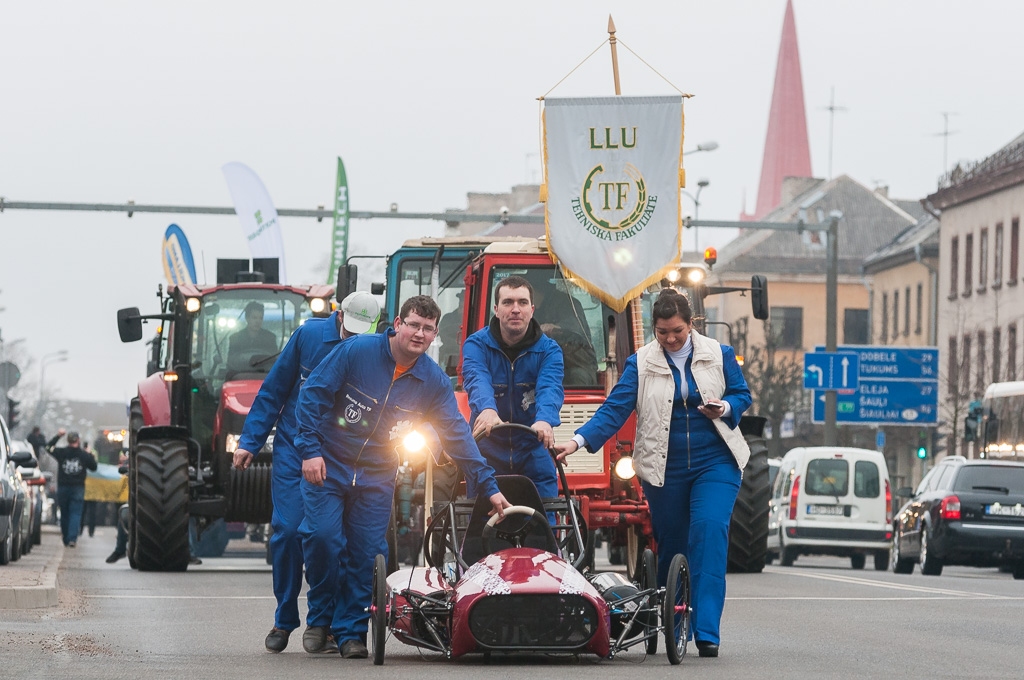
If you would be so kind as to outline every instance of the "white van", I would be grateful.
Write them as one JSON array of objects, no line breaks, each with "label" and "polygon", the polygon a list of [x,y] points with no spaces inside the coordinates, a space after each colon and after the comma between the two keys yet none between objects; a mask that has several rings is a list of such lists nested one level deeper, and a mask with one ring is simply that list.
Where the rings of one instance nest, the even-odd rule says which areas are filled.
[{"label": "white van", "polygon": [[863,569],[868,555],[873,556],[875,570],[888,570],[892,535],[892,498],[885,458],[881,453],[864,449],[841,447],[805,447],[791,450],[784,456],[771,492],[767,563],[778,557],[783,566],[791,566],[799,555],[815,554],[849,556],[854,569]]}]

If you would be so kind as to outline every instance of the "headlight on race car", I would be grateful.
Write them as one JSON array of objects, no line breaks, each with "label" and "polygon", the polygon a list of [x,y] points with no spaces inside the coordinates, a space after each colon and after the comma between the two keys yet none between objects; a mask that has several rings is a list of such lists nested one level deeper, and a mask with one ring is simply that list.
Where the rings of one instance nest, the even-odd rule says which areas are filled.
[{"label": "headlight on race car", "polygon": [[230,433],[226,435],[225,442],[225,448],[227,453],[233,454],[238,449],[240,440],[240,434]]}]

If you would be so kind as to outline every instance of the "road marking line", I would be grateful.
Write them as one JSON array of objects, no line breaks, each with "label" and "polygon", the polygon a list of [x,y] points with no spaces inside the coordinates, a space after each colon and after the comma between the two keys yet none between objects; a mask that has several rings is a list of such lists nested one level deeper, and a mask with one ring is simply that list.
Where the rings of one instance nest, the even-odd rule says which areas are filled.
[{"label": "road marking line", "polygon": [[930,601],[949,600],[958,601],[975,600],[992,601],[996,600],[1017,601],[1023,601],[1024,597],[1012,596],[935,596],[923,597],[919,596],[891,597],[882,596],[878,597],[821,597],[813,596],[745,597],[741,596],[737,597],[727,596],[727,601],[783,601],[787,600],[800,601]]},{"label": "road marking line", "polygon": [[[124,599],[128,600],[139,599],[185,600],[275,600],[275,596],[192,596],[152,595],[84,595],[88,599]],[[298,599],[305,599],[304,595]]]},{"label": "road marking line", "polygon": [[795,571],[776,569],[765,569],[771,573],[826,580],[850,584],[910,591],[910,592],[933,593],[943,595],[951,595],[963,597],[994,598],[998,596],[975,592],[936,588],[906,584],[902,584],[871,580],[871,579],[835,575],[804,573]]}]

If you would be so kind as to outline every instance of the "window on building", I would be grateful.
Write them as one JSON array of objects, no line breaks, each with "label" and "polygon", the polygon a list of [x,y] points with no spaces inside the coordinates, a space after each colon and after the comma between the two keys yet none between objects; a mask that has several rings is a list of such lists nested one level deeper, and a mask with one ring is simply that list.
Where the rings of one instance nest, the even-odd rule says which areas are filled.
[{"label": "window on building", "polygon": [[915,335],[921,335],[922,331],[923,307],[923,284],[918,282],[916,290],[916,308],[915,331]]},{"label": "window on building", "polygon": [[1003,274],[1003,223],[997,223],[995,227],[995,231],[993,272],[992,287],[997,288],[1001,287]]},{"label": "window on building", "polygon": [[1016,368],[1017,358],[1017,324],[1009,324],[1007,331],[1006,376],[1008,381],[1016,380],[1017,376]]},{"label": "window on building", "polygon": [[843,337],[843,344],[854,345],[864,345],[869,344],[868,331],[868,325],[869,313],[867,309],[844,309]]},{"label": "window on building", "polygon": [[962,295],[966,297],[970,296],[972,292],[973,280],[973,234],[968,234],[965,236],[964,249],[964,282]]},{"label": "window on building", "polygon": [[978,346],[977,353],[977,373],[976,378],[977,382],[976,389],[983,394],[987,386],[987,367],[986,344],[986,332],[980,329],[977,334],[977,342]]},{"label": "window on building", "polygon": [[949,298],[953,299],[958,295],[959,249],[959,238],[955,236],[951,238],[950,255],[950,285]]},{"label": "window on building", "polygon": [[992,376],[993,382],[999,382],[1001,379],[1001,363],[1002,359],[1001,344],[1001,327],[995,327],[992,332]]},{"label": "window on building", "polygon": [[1008,285],[1017,285],[1018,281],[1019,261],[1019,218],[1014,217],[1011,223],[1009,263],[1009,268]]},{"label": "window on building", "polygon": [[984,292],[988,284],[988,249],[989,231],[987,227],[981,229],[979,237],[979,265],[978,292]]},{"label": "window on building", "polygon": [[910,330],[911,308],[911,289],[908,285],[905,290],[904,303],[904,313],[903,336],[909,336]]},{"label": "window on building", "polygon": [[898,336],[899,332],[899,302],[900,298],[899,291],[897,290],[893,292],[893,303],[892,326],[892,331],[891,338],[895,340]]},{"label": "window on building", "polygon": [[880,331],[879,341],[884,343],[888,337],[889,315],[889,298],[888,293],[882,293],[882,300],[881,325]]},{"label": "window on building", "polygon": [[799,349],[803,347],[802,334],[802,319],[803,309],[799,307],[770,307],[771,332],[778,347],[785,348]]},{"label": "window on building", "polygon": [[966,333],[962,338],[961,351],[961,359],[958,380],[958,394],[969,394],[970,390],[971,356],[971,351],[972,337]]},{"label": "window on building", "polygon": [[956,337],[950,336],[948,342],[947,375],[947,390],[949,394],[955,396],[958,392],[958,357],[957,355],[958,345]]}]

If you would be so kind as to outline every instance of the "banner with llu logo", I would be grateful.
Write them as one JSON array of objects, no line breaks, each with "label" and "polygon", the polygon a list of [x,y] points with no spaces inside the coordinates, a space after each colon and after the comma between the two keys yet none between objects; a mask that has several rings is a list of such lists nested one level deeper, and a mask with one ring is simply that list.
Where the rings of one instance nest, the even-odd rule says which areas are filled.
[{"label": "banner with llu logo", "polygon": [[680,261],[681,235],[679,192],[682,176],[683,113],[681,96],[617,97],[545,99],[543,118],[543,145],[546,187],[546,228],[550,252],[574,281],[618,311]]}]

